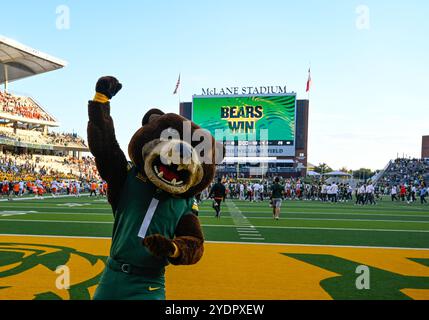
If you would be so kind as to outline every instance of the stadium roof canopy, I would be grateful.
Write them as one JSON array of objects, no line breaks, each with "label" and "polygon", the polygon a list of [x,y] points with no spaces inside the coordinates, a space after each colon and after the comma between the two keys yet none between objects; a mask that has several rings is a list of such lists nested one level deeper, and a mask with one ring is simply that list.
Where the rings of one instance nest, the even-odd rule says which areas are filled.
[{"label": "stadium roof canopy", "polygon": [[324,174],[325,176],[329,176],[334,177],[334,176],[339,177],[352,177],[352,175],[344,172],[339,171],[336,171],[332,172]]},{"label": "stadium roof canopy", "polygon": [[60,69],[66,66],[66,62],[26,46],[14,40],[4,37],[0,35],[0,84],[6,83],[35,75]]},{"label": "stadium roof canopy", "polygon": [[314,171],[308,171],[307,174],[308,176],[319,177],[321,176],[321,174]]}]

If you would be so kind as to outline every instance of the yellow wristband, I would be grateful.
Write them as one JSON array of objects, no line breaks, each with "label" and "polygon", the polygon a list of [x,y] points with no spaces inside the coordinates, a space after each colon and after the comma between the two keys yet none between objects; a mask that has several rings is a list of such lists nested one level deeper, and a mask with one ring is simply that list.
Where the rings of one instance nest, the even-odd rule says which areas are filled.
[{"label": "yellow wristband", "polygon": [[175,249],[174,254],[169,257],[173,258],[178,258],[180,255],[180,251],[177,245],[173,242],[172,243]]},{"label": "yellow wristband", "polygon": [[103,94],[97,92],[94,97],[93,101],[101,103],[105,103],[109,102],[109,98]]}]

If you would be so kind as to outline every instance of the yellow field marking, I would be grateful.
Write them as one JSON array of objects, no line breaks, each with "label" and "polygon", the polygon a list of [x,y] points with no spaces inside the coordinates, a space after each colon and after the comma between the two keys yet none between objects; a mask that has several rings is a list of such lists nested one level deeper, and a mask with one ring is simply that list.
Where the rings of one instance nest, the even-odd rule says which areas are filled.
[{"label": "yellow field marking", "polygon": [[[70,280],[71,280],[70,284],[73,285],[81,283],[87,280],[95,277],[103,272],[105,265],[102,261],[97,261],[95,265],[91,265],[91,264],[88,260],[81,257],[73,254],[67,264],[70,269]],[[86,272],[81,272],[84,270]]]},{"label": "yellow field marking", "polygon": [[[0,287],[7,287],[4,289],[0,289],[0,300],[30,300],[35,298],[37,294],[41,294],[51,292],[57,295],[63,299],[69,299],[70,297],[68,290],[61,290],[56,287],[56,281],[59,275],[41,264],[35,267],[27,270],[19,274],[6,277],[0,277]],[[8,251],[13,251],[14,246],[17,248],[16,252],[25,250],[23,248],[30,250],[41,249],[45,250],[44,254],[40,255],[41,258],[48,253],[58,252],[59,249],[43,247],[46,245],[52,245],[73,248],[79,251],[95,255],[102,255],[107,256],[109,251],[110,240],[101,239],[57,238],[29,237],[18,237],[0,236],[0,243],[15,243],[19,244],[7,248]],[[66,265],[70,270],[70,285],[72,286],[83,282],[96,276],[102,272],[104,268],[104,262],[98,261],[94,266],[87,260],[75,254],[71,254],[70,258]],[[20,264],[14,263],[14,264],[3,266],[1,271],[11,270]],[[3,250],[0,244],[0,251]],[[92,293],[95,292],[95,288]]]},{"label": "yellow field marking", "polygon": [[[295,246],[273,246],[238,244],[206,244],[206,250],[203,260],[195,266],[187,267],[169,267],[167,274],[167,298],[172,300],[181,299],[289,299],[295,300],[306,299],[313,300],[331,298],[319,285],[320,281],[336,276],[336,274],[300,261],[282,255],[282,253],[309,254],[321,254],[332,255],[399,274],[413,276],[429,276],[429,268],[406,258],[429,258],[429,252],[422,250],[409,250],[366,248],[344,248]],[[428,291],[419,290],[419,297],[429,299]],[[195,281],[195,279],[205,279],[202,281]],[[182,291],[186,286],[186,294]]]},{"label": "yellow field marking", "polygon": [[[295,300],[299,299],[322,300],[331,299],[330,295],[320,287],[320,282],[338,275],[318,267],[284,255],[285,254],[320,254],[336,256],[362,264],[407,276],[416,276],[429,277],[429,268],[407,258],[429,259],[429,250],[395,249],[307,246],[238,244],[230,243],[206,243],[204,256],[201,262],[194,266],[168,266],[166,276],[167,298],[172,300],[183,299],[236,299],[240,300],[257,299],[290,299]],[[10,287],[6,289],[0,289],[0,299],[34,299],[35,294],[51,292],[65,299],[69,298],[68,291],[55,289],[55,281],[58,275],[42,265],[13,276],[0,278],[0,287]],[[96,256],[109,256],[110,240],[102,239],[39,237],[0,236],[0,243],[17,243],[16,250],[12,247],[4,247],[9,251],[22,252],[23,248],[36,249],[44,245],[51,245],[71,248]],[[67,264],[70,269],[72,284],[80,283],[94,277],[102,272],[104,265],[100,260],[94,266],[81,256],[73,254]],[[415,299],[429,299],[429,290],[403,289],[403,293]],[[17,263],[2,267],[0,271],[6,271],[16,267]],[[88,289],[92,297],[96,289],[96,285]]]},{"label": "yellow field marking", "polygon": [[19,262],[14,264],[13,264],[0,267],[0,273],[17,267],[22,264],[20,263],[22,262]]},{"label": "yellow field marking", "polygon": [[415,300],[428,300],[429,298],[429,290],[427,289],[404,289],[400,291],[405,294],[411,298]]},{"label": "yellow field marking", "polygon": [[94,285],[96,286],[92,286],[88,288],[88,290],[90,294],[91,297],[94,297],[96,289],[97,289],[98,285]]},{"label": "yellow field marking", "polygon": [[64,290],[58,290],[55,286],[55,282],[58,275],[45,267],[39,265],[23,273],[5,278],[0,278],[0,287],[4,286],[8,287],[0,290],[0,300],[31,300],[35,298],[35,295],[47,292],[52,292],[64,299],[68,299],[69,297],[68,291]]},{"label": "yellow field marking", "polygon": [[[286,252],[286,247],[224,244],[211,244],[206,244],[204,257],[199,264],[189,267],[169,267],[167,274],[167,298],[172,300],[181,299],[239,299],[260,299],[265,300],[276,299],[280,300],[287,299],[330,299],[330,296],[318,285],[322,280],[337,275],[335,274],[285,256],[280,253]],[[182,289],[186,287],[186,292]]]},{"label": "yellow field marking", "polygon": [[286,250],[282,249],[281,251],[285,253],[308,254],[324,254],[331,255],[357,262],[361,264],[376,267],[383,270],[408,276],[416,276],[429,277],[429,268],[421,264],[412,261],[407,258],[424,258],[429,259],[429,251],[425,250],[411,249],[408,250],[396,249],[364,248],[342,247],[309,247],[303,246],[295,247],[286,247]]},{"label": "yellow field marking", "polygon": [[[29,236],[0,236],[0,250],[1,248],[1,243],[34,244],[34,248],[36,249],[38,245],[47,245],[67,247],[76,249],[76,250],[94,255],[103,255],[105,256],[109,254],[110,246],[111,241],[105,238],[94,238],[86,239],[88,238],[70,237],[66,238],[58,237]],[[52,248],[50,252],[55,252],[57,249]],[[26,246],[31,248],[31,245]]]},{"label": "yellow field marking", "polygon": [[32,254],[33,253],[28,252],[24,250],[14,249],[2,248],[0,245],[0,250],[3,251],[17,252],[21,252],[23,254],[23,258],[26,258]]}]

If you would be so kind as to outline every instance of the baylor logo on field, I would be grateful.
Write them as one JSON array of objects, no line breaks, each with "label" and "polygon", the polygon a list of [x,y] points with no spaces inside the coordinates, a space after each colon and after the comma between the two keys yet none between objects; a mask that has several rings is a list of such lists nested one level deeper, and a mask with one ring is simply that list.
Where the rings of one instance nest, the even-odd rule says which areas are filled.
[{"label": "baylor logo on field", "polygon": [[[359,263],[341,258],[333,255],[282,253],[286,256],[312,265],[337,274],[338,276],[326,279],[320,282],[320,286],[335,300],[344,300],[348,299],[355,300],[361,299],[368,300],[376,300],[380,299],[387,300],[411,299],[400,290],[411,289],[429,289],[429,277],[415,276],[406,276],[380,269],[374,266],[363,266]],[[429,266],[429,259],[407,259],[424,266]]]},{"label": "baylor logo on field", "polygon": [[0,243],[0,300],[17,299],[23,300],[42,299],[90,299],[90,291],[94,289],[97,285],[102,272],[105,266],[105,262],[106,257],[93,255],[78,251],[72,248],[59,246],[30,244],[6,243]]}]

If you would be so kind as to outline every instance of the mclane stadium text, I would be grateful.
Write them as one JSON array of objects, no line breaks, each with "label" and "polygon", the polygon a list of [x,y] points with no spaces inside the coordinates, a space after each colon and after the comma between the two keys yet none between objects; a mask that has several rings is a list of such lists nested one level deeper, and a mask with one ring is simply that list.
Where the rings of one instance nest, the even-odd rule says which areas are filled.
[{"label": "mclane stadium text", "polygon": [[248,86],[250,87],[236,87],[214,88],[202,88],[202,96],[213,96],[220,95],[218,96],[227,95],[240,95],[238,94],[247,95],[273,94],[287,94],[287,86],[264,86],[254,87]]}]

